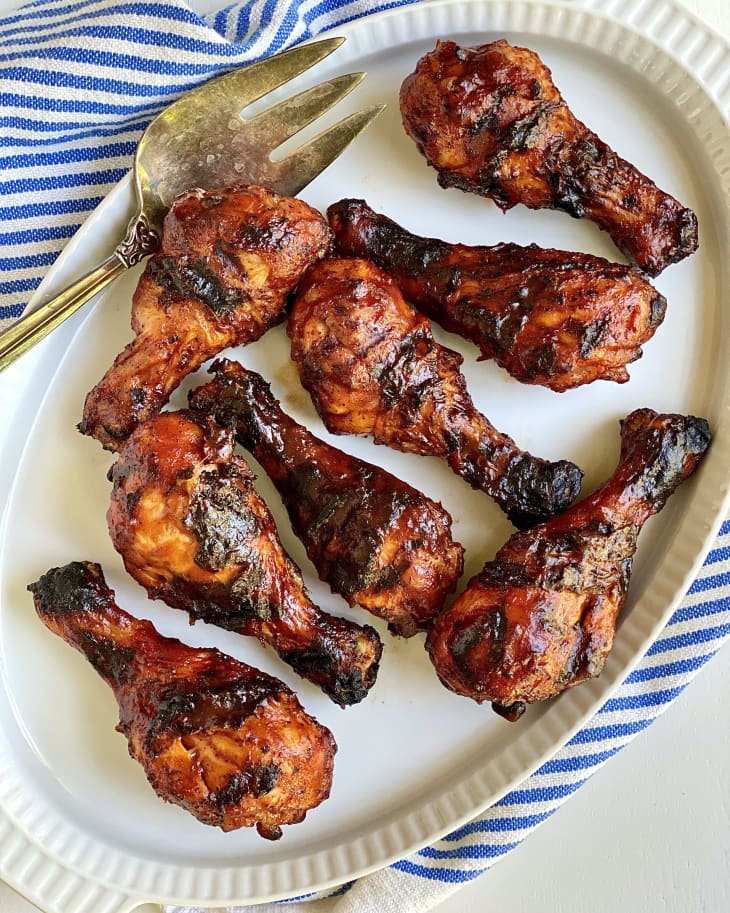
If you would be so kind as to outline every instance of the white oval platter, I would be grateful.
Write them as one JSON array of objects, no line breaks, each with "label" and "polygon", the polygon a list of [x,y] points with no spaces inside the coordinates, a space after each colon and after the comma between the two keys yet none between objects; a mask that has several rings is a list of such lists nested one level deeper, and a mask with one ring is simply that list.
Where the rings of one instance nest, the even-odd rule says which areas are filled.
[{"label": "white oval platter", "polygon": [[[0,477],[8,486],[0,555],[0,875],[50,913],[123,913],[148,900],[216,906],[290,897],[350,880],[398,859],[453,829],[499,799],[570,738],[637,663],[689,586],[727,510],[730,457],[730,334],[728,330],[730,223],[730,128],[723,114],[730,104],[728,45],[673,1],[576,3],[522,0],[437,2],[383,12],[340,29],[348,42],[313,78],[364,68],[369,76],[347,105],[386,102],[389,108],[354,145],[301,195],[321,210],[343,196],[363,197],[376,209],[423,234],[472,243],[511,241],[584,250],[619,260],[607,236],[562,214],[516,209],[505,215],[483,199],[441,189],[400,126],[397,99],[399,83],[438,37],[473,45],[502,36],[539,51],[572,109],[614,148],[698,213],[702,238],[699,254],[666,270],[654,283],[669,299],[668,316],[623,386],[601,382],[561,395],[515,383],[491,363],[476,363],[474,348],[440,332],[439,338],[463,352],[469,385],[477,403],[495,424],[536,455],[573,459],[586,470],[585,492],[611,474],[618,452],[618,420],[638,406],[705,415],[714,430],[714,442],[700,471],[647,526],[640,543],[629,602],[603,675],[510,723],[440,687],[418,637],[406,642],[387,637],[379,681],[363,704],[341,711],[257,644],[204,625],[189,627],[184,614],[150,601],[126,575],[105,531],[110,456],[75,430],[84,397],[129,337],[129,302],[138,271],[123,277],[88,310],[45,341],[26,395],[5,438]],[[306,708],[333,730],[339,745],[332,797],[274,844],[250,831],[222,834],[156,798],[114,727],[117,717],[113,696],[78,655],[42,628],[25,587],[49,567],[75,559],[100,560],[122,607],[191,644],[214,645],[281,677],[296,690]],[[294,374],[281,326],[253,346],[230,353],[266,376],[286,410],[336,445],[378,463],[443,501],[455,518],[455,534],[467,549],[466,581],[509,535],[511,528],[494,505],[433,460],[408,457],[357,439],[328,437]],[[111,250],[132,210],[130,183],[126,180],[104,201],[57,263],[43,288],[58,288]],[[302,567],[314,600],[331,611],[369,622],[317,581],[268,480],[259,472],[258,487],[273,509],[284,543]]]}]

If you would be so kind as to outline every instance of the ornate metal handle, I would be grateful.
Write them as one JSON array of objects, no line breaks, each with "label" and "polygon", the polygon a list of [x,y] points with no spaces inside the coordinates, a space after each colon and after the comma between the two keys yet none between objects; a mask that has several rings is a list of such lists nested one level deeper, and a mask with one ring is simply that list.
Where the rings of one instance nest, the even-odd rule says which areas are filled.
[{"label": "ornate metal handle", "polygon": [[4,369],[58,326],[121,273],[155,251],[159,245],[159,237],[144,214],[140,214],[130,223],[126,236],[111,255],[92,271],[15,323],[0,336],[0,371]]}]

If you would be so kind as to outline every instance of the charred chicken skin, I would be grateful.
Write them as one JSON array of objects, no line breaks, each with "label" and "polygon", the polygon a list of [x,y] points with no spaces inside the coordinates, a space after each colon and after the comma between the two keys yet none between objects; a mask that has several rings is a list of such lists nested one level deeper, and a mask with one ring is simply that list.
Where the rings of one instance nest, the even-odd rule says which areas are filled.
[{"label": "charred chicken skin", "polygon": [[697,250],[697,216],[619,156],[573,115],[553,82],[550,71],[535,53],[500,40],[473,48],[460,47],[452,41],[438,41],[435,50],[422,57],[400,88],[400,106],[404,127],[430,165],[437,170],[439,184],[490,197],[505,211],[519,202],[533,209],[560,209],[577,218],[586,217],[608,232],[618,248],[641,269],[653,276]]},{"label": "charred chicken skin", "polygon": [[307,267],[330,248],[331,234],[322,215],[301,200],[284,197],[258,186],[241,186],[213,192],[192,189],[176,199],[165,220],[161,248],[148,262],[134,295],[131,315],[135,339],[120,354],[104,377],[86,398],[80,430],[100,441],[106,449],[116,451],[139,423],[157,414],[184,377],[226,347],[254,342],[270,327],[283,319],[288,296]]},{"label": "charred chicken skin", "polygon": [[440,679],[450,690],[480,702],[489,701],[504,715],[515,720],[529,703],[545,700],[601,672],[613,643],[616,619],[625,603],[638,535],[645,521],[663,508],[670,495],[695,469],[711,441],[708,425],[705,419],[638,409],[622,422],[621,458],[613,477],[588,497],[546,523],[514,535],[469,583],[465,591],[438,617],[427,639],[427,648]]},{"label": "charred chicken skin", "polygon": [[262,377],[234,362],[221,359],[212,365],[213,381],[191,393],[190,404],[194,410],[213,416],[218,423],[233,429],[237,440],[254,455],[279,490],[293,525],[321,579],[347,600],[387,620],[391,632],[408,637],[427,627],[459,580],[463,566],[463,549],[451,539],[451,518],[445,508],[382,469],[347,454],[321,440],[285,414]]},{"label": "charred chicken skin", "polygon": [[291,690],[284,683],[215,649],[194,648],[159,634],[149,621],[138,620],[118,607],[97,563],[75,562],[50,570],[30,586],[37,612],[46,627],[83,654],[114,692],[121,713],[117,730],[127,737],[130,756],[141,764],[153,789],[163,799],[184,808],[204,824],[217,826],[226,831],[255,825],[262,837],[278,839],[282,825],[296,823],[329,796],[336,745],[331,732],[306,713]]},{"label": "charred chicken skin", "polygon": [[412,310],[391,278],[370,261],[358,259],[327,259],[310,268],[298,289],[288,323],[293,358],[301,378],[329,432],[373,435],[375,441],[406,452],[438,456],[475,488],[488,493],[518,526],[531,524],[566,508],[578,494],[582,473],[578,467],[567,461],[549,463],[520,450],[511,438],[497,430],[474,406],[459,368],[461,355],[436,343],[428,319]]},{"label": "charred chicken skin", "polygon": [[252,635],[271,647],[297,672],[322,688],[334,701],[343,706],[362,700],[374,682],[383,645],[374,629],[321,612],[309,599],[298,567],[285,553],[269,510],[253,488],[251,472],[245,460],[233,454],[232,432],[187,412],[165,412],[139,426],[124,447],[111,471],[113,490],[107,517],[112,541],[131,576],[147,590],[150,596],[187,611],[191,617],[246,635]]},{"label": "charred chicken skin", "polygon": [[641,345],[650,339],[665,316],[666,300],[634,269],[585,254],[509,244],[470,246],[415,236],[385,216],[374,212],[363,200],[343,200],[330,207],[327,214],[339,248],[344,255],[369,258],[392,277],[407,300],[444,327],[476,343],[483,359],[493,359],[519,381],[546,386],[560,392],[600,379],[623,383],[630,378],[625,366],[642,356]]}]

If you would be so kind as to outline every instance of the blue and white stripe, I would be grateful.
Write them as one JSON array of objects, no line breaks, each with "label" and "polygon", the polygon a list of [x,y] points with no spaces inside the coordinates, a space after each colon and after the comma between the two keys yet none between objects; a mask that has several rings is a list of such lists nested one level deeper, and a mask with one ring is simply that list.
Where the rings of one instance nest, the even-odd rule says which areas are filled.
[{"label": "blue and white stripe", "polygon": [[[369,12],[413,2],[365,0],[258,0],[226,6],[204,19],[179,0],[134,3],[105,0],[36,0],[0,22],[0,327],[19,315],[50,265],[85,217],[128,171],[137,141],[148,121],[177,95],[223,68],[261,57]],[[726,523],[699,576],[658,640],[616,693],[575,737],[526,781],[474,821],[405,860],[331,893],[331,910],[429,908],[456,884],[471,880],[513,849],[619,750],[661,714],[730,635],[730,521]]]}]

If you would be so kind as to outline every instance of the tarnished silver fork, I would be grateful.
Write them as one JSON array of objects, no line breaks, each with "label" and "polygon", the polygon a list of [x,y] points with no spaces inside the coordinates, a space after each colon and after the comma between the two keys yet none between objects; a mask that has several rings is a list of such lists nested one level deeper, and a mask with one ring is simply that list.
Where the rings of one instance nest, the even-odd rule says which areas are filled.
[{"label": "tarnished silver fork", "polygon": [[270,153],[341,100],[363,79],[365,73],[352,73],[323,82],[274,105],[246,121],[241,115],[243,109],[306,71],[337,49],[345,39],[334,37],[304,45],[227,73],[186,93],[157,116],[146,129],[136,151],[133,174],[138,210],[114,252],[99,266],[0,334],[0,367],[1,371],[76,311],[117,276],[159,248],[163,218],[177,195],[195,186],[210,190],[242,183],[261,184],[289,196],[297,194],[341,154],[350,143],[384,107],[371,106],[340,120],[286,157],[274,162]]}]

